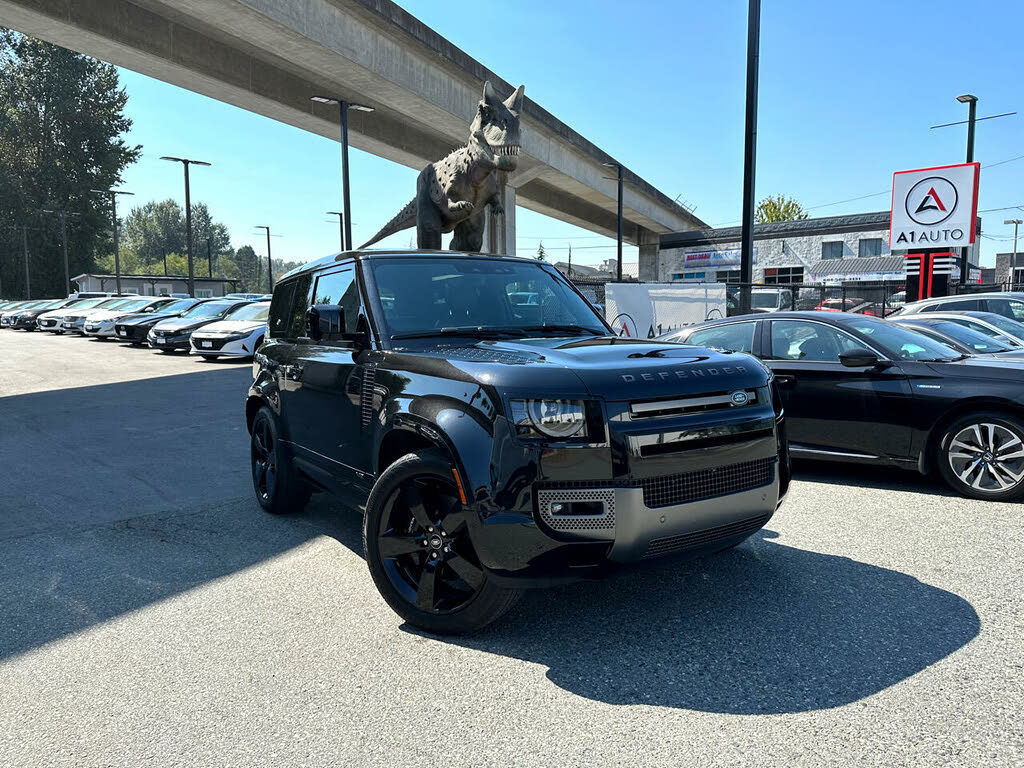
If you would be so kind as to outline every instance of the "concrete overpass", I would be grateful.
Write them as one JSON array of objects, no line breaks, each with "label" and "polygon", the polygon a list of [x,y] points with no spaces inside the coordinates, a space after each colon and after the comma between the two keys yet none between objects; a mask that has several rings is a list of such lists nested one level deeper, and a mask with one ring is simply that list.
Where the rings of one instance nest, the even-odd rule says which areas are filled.
[{"label": "concrete overpass", "polygon": [[[465,142],[484,79],[489,79],[503,97],[514,87],[388,0],[24,0],[0,0],[0,24],[31,35],[333,139],[338,137],[337,109],[309,101],[313,94],[326,94],[375,107],[375,113],[350,113],[350,142],[360,149],[418,169]],[[529,99],[529,82],[522,124],[523,151],[518,169],[507,180],[504,221],[490,222],[489,246],[496,252],[515,252],[515,204],[614,238],[616,230],[616,185],[604,163],[616,160]],[[708,226],[627,168],[624,198],[624,239],[640,247],[641,275],[652,274],[659,234]],[[396,208],[406,201],[408,190],[395,195]]]}]

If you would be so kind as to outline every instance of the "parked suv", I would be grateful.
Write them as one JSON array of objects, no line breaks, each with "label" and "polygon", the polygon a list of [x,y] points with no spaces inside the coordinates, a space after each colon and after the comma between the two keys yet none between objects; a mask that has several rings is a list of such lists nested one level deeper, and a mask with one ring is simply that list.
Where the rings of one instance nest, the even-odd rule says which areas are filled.
[{"label": "parked suv", "polygon": [[928,312],[953,312],[976,311],[995,313],[1013,320],[1024,322],[1024,292],[986,292],[924,299],[906,304],[899,311],[900,316]]},{"label": "parked suv", "polygon": [[[274,289],[266,340],[254,357],[254,377],[246,405],[253,482],[259,505],[273,514],[302,509],[312,490],[327,490],[365,505],[363,536],[369,572],[385,600],[402,618],[430,632],[453,633],[479,629],[508,611],[523,587],[599,576],[615,567],[675,554],[694,555],[733,547],[768,523],[789,485],[789,467],[780,405],[766,368],[751,356],[615,336],[603,319],[558,271],[537,260],[428,252],[375,253],[327,257],[286,274]],[[516,301],[524,293],[537,293],[537,303]]]}]

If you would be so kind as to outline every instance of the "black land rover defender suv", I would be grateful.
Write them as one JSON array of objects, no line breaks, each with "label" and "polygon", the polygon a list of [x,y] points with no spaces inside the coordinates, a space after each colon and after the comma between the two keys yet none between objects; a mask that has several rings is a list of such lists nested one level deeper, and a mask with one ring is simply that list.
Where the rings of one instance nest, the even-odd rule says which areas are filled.
[{"label": "black land rover defender suv", "polygon": [[722,550],[736,545],[766,524],[787,490],[790,473],[781,409],[765,367],[749,356],[661,342],[618,338],[594,309],[553,266],[530,259],[431,252],[342,253],[306,265],[283,276],[274,290],[265,344],[257,351],[246,408],[254,488],[261,507],[276,514],[300,510],[313,490],[326,490],[364,504],[364,552],[374,582],[390,606],[407,621],[434,633],[457,633],[481,628],[510,609],[523,588],[599,576],[619,565]]}]

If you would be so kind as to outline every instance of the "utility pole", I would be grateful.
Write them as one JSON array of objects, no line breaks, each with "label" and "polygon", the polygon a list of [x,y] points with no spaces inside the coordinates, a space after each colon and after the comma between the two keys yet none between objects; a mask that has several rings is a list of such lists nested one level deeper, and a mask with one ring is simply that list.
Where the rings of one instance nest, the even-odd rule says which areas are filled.
[{"label": "utility pole", "polygon": [[26,287],[26,299],[31,299],[30,277],[28,244],[27,237],[27,225],[22,225],[24,259]]},{"label": "utility pole", "polygon": [[212,256],[211,249],[211,237],[207,237],[206,240],[207,249],[208,265],[208,277],[213,278]]},{"label": "utility pole", "polygon": [[759,53],[760,0],[749,0],[746,81],[746,96],[742,222],[741,262],[740,269],[740,314],[750,313],[751,287],[753,280],[753,233],[755,206],[755,187]]},{"label": "utility pole", "polygon": [[568,257],[567,272],[567,276],[571,281],[572,277],[572,266],[571,259],[572,255],[571,242],[568,247]]},{"label": "utility pole", "polygon": [[63,251],[65,278],[65,290],[72,291],[71,287],[66,222],[68,216],[81,216],[76,212],[72,212],[65,209],[57,210],[43,209],[42,213],[51,214],[56,214],[60,216],[61,222],[62,247]]},{"label": "utility pole", "polygon": [[101,190],[95,189],[91,191],[105,194],[109,194],[112,207],[113,240],[115,265],[115,281],[117,294],[121,294],[119,251],[119,222],[117,214],[117,207],[116,203],[117,195],[134,195],[133,192],[112,189],[106,190]]},{"label": "utility pole", "polygon": [[[971,163],[974,159],[975,134],[977,97],[971,94],[963,94],[956,98],[961,103],[967,103],[969,108],[967,135],[966,162]],[[969,278],[969,246],[964,246],[961,251],[960,270],[960,284],[965,285]],[[975,221],[971,221],[970,225],[973,232],[976,225]]]},{"label": "utility pole", "polygon": [[194,271],[193,244],[193,237],[191,217],[190,188],[189,165],[210,166],[212,163],[192,159],[169,156],[162,156],[162,160],[182,163],[184,170],[186,226],[187,234],[188,284],[190,298],[195,298]]},{"label": "utility pole", "polygon": [[273,273],[271,253],[271,230],[269,226],[261,225],[257,225],[256,228],[265,230],[266,235],[267,251],[268,273],[268,293],[273,292]]},{"label": "utility pole", "polygon": [[349,109],[364,112],[374,112],[373,108],[368,106],[349,102],[337,98],[314,95],[311,100],[318,103],[331,104],[338,104],[340,116],[341,148],[343,208],[344,218],[344,237],[343,250],[352,250],[351,213],[349,175],[348,116]]}]

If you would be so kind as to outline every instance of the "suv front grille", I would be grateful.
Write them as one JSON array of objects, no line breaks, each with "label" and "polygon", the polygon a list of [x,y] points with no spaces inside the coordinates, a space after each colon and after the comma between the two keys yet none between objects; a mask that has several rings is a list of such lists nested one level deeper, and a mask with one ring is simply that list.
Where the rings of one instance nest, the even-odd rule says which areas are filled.
[{"label": "suv front grille", "polygon": [[719,540],[752,533],[765,525],[771,517],[770,513],[718,527],[675,536],[656,539],[650,541],[644,554],[645,558],[667,554],[693,548]]},{"label": "suv front grille", "polygon": [[641,482],[645,505],[650,508],[656,508],[686,503],[741,492],[766,485],[773,481],[775,458],[764,458],[736,464],[646,479]]},{"label": "suv front grille", "polygon": [[736,391],[724,391],[707,394],[663,400],[643,401],[634,401],[630,403],[630,418],[635,419],[671,416],[700,412],[715,411],[757,404],[759,398],[757,389],[744,389]]}]

